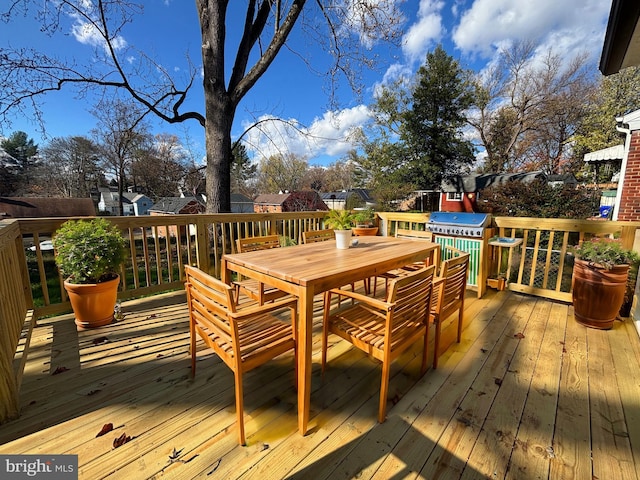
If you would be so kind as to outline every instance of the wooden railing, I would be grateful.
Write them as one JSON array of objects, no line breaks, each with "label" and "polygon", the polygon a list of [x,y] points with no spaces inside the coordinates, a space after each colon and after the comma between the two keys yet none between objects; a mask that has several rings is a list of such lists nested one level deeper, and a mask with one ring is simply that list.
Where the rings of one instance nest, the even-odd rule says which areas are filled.
[{"label": "wooden railing", "polygon": [[[273,234],[278,234],[287,242],[301,243],[302,231],[321,228],[325,212],[295,212],[297,213],[182,215],[114,217],[105,217],[121,229],[128,242],[128,255],[121,269],[121,284],[118,298],[125,299],[183,288],[183,268],[185,264],[195,265],[213,275],[219,276],[221,256],[235,251],[235,240],[240,237]],[[36,247],[34,253],[23,247],[22,252],[28,252],[29,275],[26,280],[32,291],[27,300],[29,307],[34,309],[35,317],[70,311],[70,305],[63,287],[63,279],[55,266],[53,252],[41,250],[39,246],[41,240],[51,238],[52,233],[69,218],[18,219],[19,231],[26,244],[32,244]]]},{"label": "wooden railing", "polygon": [[26,267],[18,223],[6,223],[0,222],[0,401],[0,421],[17,416],[19,409],[19,391],[25,359],[24,353],[27,349],[33,326],[32,313],[28,307],[28,300],[30,296],[29,286],[26,276]]},{"label": "wooden railing", "polygon": [[511,217],[495,217],[493,221],[497,228],[498,235],[502,237],[523,238],[522,248],[509,249],[505,254],[512,256],[511,261],[514,267],[508,282],[510,290],[536,295],[567,302],[572,302],[571,287],[573,259],[570,249],[584,239],[594,236],[611,236],[619,239],[625,248],[633,248],[637,229],[640,228],[640,222],[627,222]]}]

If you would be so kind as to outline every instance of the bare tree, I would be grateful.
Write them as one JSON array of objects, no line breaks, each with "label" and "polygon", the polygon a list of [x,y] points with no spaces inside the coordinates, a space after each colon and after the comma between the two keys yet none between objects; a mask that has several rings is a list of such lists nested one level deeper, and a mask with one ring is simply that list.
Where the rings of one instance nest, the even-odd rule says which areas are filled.
[{"label": "bare tree", "polygon": [[[468,118],[469,123],[476,129],[487,154],[487,165],[494,171],[507,171],[520,169],[525,165],[542,165],[549,170],[556,170],[568,141],[577,124],[576,114],[582,109],[583,100],[589,93],[593,80],[589,75],[586,54],[579,55],[568,61],[549,50],[543,55],[539,55],[535,44],[531,42],[518,42],[509,48],[501,51],[499,60],[476,77],[476,108]],[[530,160],[541,155],[552,155],[551,163],[542,159]],[[563,131],[561,137],[550,139],[548,135],[555,135],[556,127]],[[536,137],[548,145],[544,146],[535,142]]]},{"label": "bare tree", "polygon": [[[47,56],[28,48],[4,48],[0,50],[0,118],[8,118],[9,113],[35,107],[35,115],[39,115],[38,98],[41,94],[73,86],[83,89],[94,87],[114,88],[123,90],[146,110],[172,124],[194,119],[204,127],[207,150],[207,208],[209,212],[230,212],[230,167],[232,160],[231,130],[239,103],[271,65],[297,23],[307,30],[308,38],[334,57],[326,76],[331,80],[342,74],[357,91],[357,80],[360,76],[354,66],[370,64],[375,56],[366,54],[369,47],[379,40],[397,40],[402,16],[396,9],[395,0],[259,0],[247,0],[244,25],[232,25],[228,15],[228,0],[196,0],[202,40],[202,68],[193,65],[185,81],[179,82],[170,76],[169,72],[142,52],[137,52],[138,63],[130,64],[125,60],[134,51],[123,40],[124,27],[140,16],[143,7],[128,0],[98,0],[91,2],[80,0],[44,0],[42,8],[37,12],[44,31],[53,34],[60,30],[60,22],[70,17],[80,20],[99,40],[95,62],[86,65]],[[202,69],[205,106],[202,111],[187,111],[185,105]],[[12,0],[1,18],[7,21],[29,9],[30,0]],[[243,32],[237,45],[231,45],[226,38],[227,28]],[[234,48],[235,57],[230,75],[225,69]],[[324,29],[319,27],[318,18],[323,20]]]},{"label": "bare tree", "polygon": [[265,192],[275,193],[288,191],[291,192],[302,189],[305,185],[305,181],[307,177],[308,165],[307,160],[292,154],[285,155],[275,155],[269,158],[260,161],[258,171],[258,180],[260,191]]},{"label": "bare tree", "polygon": [[74,136],[70,137],[60,137],[52,139],[42,150],[42,164],[40,170],[42,181],[38,182],[43,187],[45,195],[77,198],[89,198],[92,190],[97,188],[103,179],[103,175],[99,163],[98,147],[91,139],[81,136]]},{"label": "bare tree", "polygon": [[135,151],[131,171],[131,177],[135,191],[141,191],[156,201],[159,197],[177,196],[183,186],[183,180],[189,168],[188,154],[183,148],[177,136],[165,133],[147,137],[146,145],[142,145]]},{"label": "bare tree", "polygon": [[98,119],[98,126],[93,132],[99,146],[105,169],[110,173],[117,183],[118,187],[119,215],[123,215],[123,194],[127,185],[127,178],[131,173],[132,164],[139,149],[146,144],[149,136],[147,124],[143,121],[144,115],[140,110],[139,105],[125,102],[119,99],[103,99],[93,112]]}]

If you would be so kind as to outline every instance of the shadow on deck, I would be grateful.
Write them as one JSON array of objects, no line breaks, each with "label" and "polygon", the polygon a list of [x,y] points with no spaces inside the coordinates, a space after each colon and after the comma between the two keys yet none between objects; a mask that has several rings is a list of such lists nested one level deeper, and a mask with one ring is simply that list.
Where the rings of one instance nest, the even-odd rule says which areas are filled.
[{"label": "shadow on deck", "polygon": [[[418,379],[420,352],[418,344],[394,364],[391,377],[388,418],[384,425],[376,422],[380,374],[378,363],[333,336],[325,380],[319,379],[321,297],[316,302],[310,431],[305,437],[298,434],[292,355],[285,355],[245,376],[246,448],[236,444],[233,380],[231,372],[210,351],[199,349],[196,377],[190,377],[187,313],[183,294],[165,295],[123,304],[125,319],[97,330],[77,332],[71,315],[40,320],[34,332],[21,392],[22,417],[0,426],[0,453],[78,454],[81,479],[105,478],[302,478],[463,478],[636,479],[640,477],[640,342],[631,321],[617,322],[611,331],[588,330],[574,322],[571,306],[513,293],[489,291],[481,300],[469,291],[465,308],[465,328],[461,344],[453,343],[453,329],[444,327],[444,346],[452,344],[442,356],[439,368]],[[132,440],[114,449],[114,439],[124,434]],[[97,433],[110,422],[114,430],[97,438]]]}]

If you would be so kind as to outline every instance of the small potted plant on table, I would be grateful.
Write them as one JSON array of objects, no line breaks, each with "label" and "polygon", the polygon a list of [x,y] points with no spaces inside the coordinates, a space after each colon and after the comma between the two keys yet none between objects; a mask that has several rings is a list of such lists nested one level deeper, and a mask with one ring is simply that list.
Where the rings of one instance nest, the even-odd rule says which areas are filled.
[{"label": "small potted plant on table", "polygon": [[589,241],[585,241],[574,249],[575,258],[572,280],[572,293],[575,317],[578,322],[586,326],[599,329],[611,329],[624,301],[629,271],[631,266],[636,266],[640,258],[636,252],[623,248],[618,241],[606,239],[595,239]]},{"label": "small potted plant on table", "polygon": [[64,284],[75,315],[75,323],[80,328],[91,328],[106,325],[113,321],[119,281],[118,269],[123,261],[125,241],[119,229],[102,217],[89,220],[71,220],[64,223],[54,234],[52,239],[55,250],[55,258],[61,274],[66,277]]},{"label": "small potted plant on table", "polygon": [[352,232],[353,214],[348,210],[330,210],[327,216],[324,220],[324,225],[334,230],[336,241],[336,247],[339,249],[348,249],[351,241]]}]

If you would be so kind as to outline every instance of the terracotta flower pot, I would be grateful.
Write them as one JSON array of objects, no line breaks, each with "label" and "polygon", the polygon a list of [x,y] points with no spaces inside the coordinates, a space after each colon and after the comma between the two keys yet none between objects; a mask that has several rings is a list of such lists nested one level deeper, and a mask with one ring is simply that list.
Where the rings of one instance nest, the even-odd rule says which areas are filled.
[{"label": "terracotta flower pot", "polygon": [[75,316],[75,324],[80,328],[93,328],[103,326],[112,322],[114,318],[114,309],[117,299],[117,292],[120,278],[118,275],[115,279],[108,281],[95,284],[75,284],[65,281],[64,286],[68,294]]},{"label": "terracotta flower pot", "polygon": [[599,265],[576,259],[574,264],[572,284],[572,292],[575,318],[580,324],[597,329],[611,329],[624,300],[629,268],[629,265],[618,265],[609,270]]},{"label": "terracotta flower pot", "polygon": [[378,229],[379,228],[375,226],[369,227],[359,227],[357,226],[352,228],[353,232],[354,235],[359,236],[373,236],[377,235]]}]

